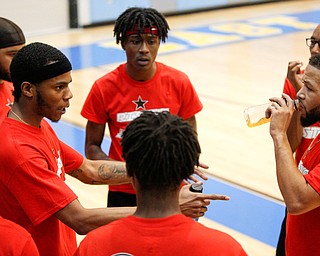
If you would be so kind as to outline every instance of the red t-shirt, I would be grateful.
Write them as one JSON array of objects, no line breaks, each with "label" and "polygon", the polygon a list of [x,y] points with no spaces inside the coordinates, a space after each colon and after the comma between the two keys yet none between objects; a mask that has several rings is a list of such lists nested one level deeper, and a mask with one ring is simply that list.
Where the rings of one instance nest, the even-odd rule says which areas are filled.
[{"label": "red t-shirt", "polygon": [[14,100],[13,93],[14,88],[11,82],[10,82],[3,80],[3,82],[4,83],[0,84],[0,108],[4,107],[2,106],[7,106],[12,104]]},{"label": "red t-shirt", "polygon": [[[298,165],[300,161],[301,158],[308,147],[313,140],[320,132],[320,126],[319,122],[315,123],[315,124],[308,127],[304,127],[301,142],[299,146],[297,148],[295,152],[295,156],[296,164]],[[297,98],[296,97],[296,92],[290,81],[286,78],[283,90],[283,92],[290,96],[293,99]]]},{"label": "red t-shirt", "polygon": [[0,255],[25,256],[38,256],[39,254],[38,250],[30,234],[25,229],[13,222],[5,219],[0,216]]},{"label": "red t-shirt", "polygon": [[92,255],[96,256],[115,255],[141,255],[164,256],[170,255],[199,256],[215,255],[216,256],[243,256],[247,255],[240,244],[233,238],[227,234],[217,230],[211,229],[181,214],[177,214],[169,217],[163,218],[146,219],[133,216],[118,220],[94,230],[90,232],[80,244],[75,256],[81,256]]},{"label": "red t-shirt", "polygon": [[[319,244],[320,238],[320,206],[306,213],[298,215],[292,215],[288,213],[287,220],[286,252],[286,255],[291,256],[309,256],[320,255],[320,248]],[[298,168],[308,183],[320,194],[320,135],[315,139],[312,143],[301,159]]]},{"label": "red t-shirt", "polygon": [[0,153],[0,215],[24,227],[32,236],[36,244],[41,255],[72,255],[76,247],[76,241],[75,232],[56,218],[53,215],[78,197],[73,192],[65,183],[65,173],[73,170],[79,168],[83,161],[83,157],[70,147],[59,140],[50,126],[44,119],[41,123],[41,128],[30,126],[4,116],[0,125],[1,142]]},{"label": "red t-shirt", "polygon": [[[121,136],[126,127],[130,121],[139,116],[142,110],[159,111],[169,111],[170,113],[178,115],[184,119],[188,119],[200,111],[203,107],[195,90],[186,74],[182,72],[158,62],[157,63],[157,69],[156,73],[152,79],[144,82],[140,82],[133,79],[126,73],[126,64],[121,65],[113,71],[98,79],[94,84],[85,102],[81,112],[82,116],[91,121],[100,124],[108,123],[111,139],[112,140],[109,153],[109,157],[115,160],[122,161]],[[110,191],[120,191],[128,193],[136,194],[131,184],[109,186]]]}]

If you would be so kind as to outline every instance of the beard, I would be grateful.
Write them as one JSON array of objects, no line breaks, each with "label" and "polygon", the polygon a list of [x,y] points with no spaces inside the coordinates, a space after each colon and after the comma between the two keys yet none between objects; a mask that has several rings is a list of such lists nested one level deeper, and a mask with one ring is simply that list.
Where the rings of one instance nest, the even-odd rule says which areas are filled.
[{"label": "beard", "polygon": [[60,120],[54,120],[45,113],[49,112],[45,110],[50,110],[50,106],[47,104],[42,95],[40,91],[36,90],[37,94],[36,93],[37,105],[37,111],[38,115],[40,115],[47,118],[53,122],[57,122]]},{"label": "beard", "polygon": [[6,70],[1,64],[0,62],[0,80],[5,80],[11,82],[12,82],[9,71]]},{"label": "beard", "polygon": [[306,112],[306,116],[300,118],[301,125],[304,127],[306,127],[310,126],[314,124],[320,120],[320,106],[313,109],[308,112]]}]

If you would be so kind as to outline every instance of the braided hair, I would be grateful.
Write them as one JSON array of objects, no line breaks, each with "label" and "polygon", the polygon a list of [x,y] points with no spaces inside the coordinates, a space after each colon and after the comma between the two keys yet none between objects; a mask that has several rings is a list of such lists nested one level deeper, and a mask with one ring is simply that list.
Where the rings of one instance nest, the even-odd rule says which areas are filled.
[{"label": "braided hair", "polygon": [[199,156],[201,152],[200,146],[197,137],[197,135],[192,126],[181,118],[168,112],[159,112],[143,111],[141,115],[129,124],[123,134],[121,145],[122,143],[123,156],[126,162],[128,176],[138,178],[140,190],[158,190],[167,189],[174,190],[178,189],[182,181],[194,173],[194,166],[199,164]]},{"label": "braided hair", "polygon": [[120,41],[125,41],[127,32],[133,29],[137,26],[137,30],[141,33],[143,32],[145,28],[152,28],[152,26],[156,26],[158,30],[158,34],[163,43],[168,36],[168,30],[170,29],[168,24],[164,16],[156,10],[152,8],[147,8],[131,7],[122,13],[117,19],[115,23],[114,30],[114,35],[116,38],[116,42],[118,45]]}]

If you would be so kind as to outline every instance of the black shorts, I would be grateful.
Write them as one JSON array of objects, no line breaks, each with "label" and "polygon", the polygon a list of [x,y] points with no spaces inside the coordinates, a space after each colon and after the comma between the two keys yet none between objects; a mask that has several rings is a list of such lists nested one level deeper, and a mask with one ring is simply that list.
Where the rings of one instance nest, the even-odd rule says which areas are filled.
[{"label": "black shorts", "polygon": [[276,256],[285,256],[285,246],[286,230],[286,226],[287,210],[285,213],[285,216],[282,223],[280,233],[278,242],[276,250]]},{"label": "black shorts", "polygon": [[107,206],[110,207],[119,207],[132,206],[136,206],[136,196],[135,194],[131,194],[120,192],[109,191],[108,196],[108,202]]}]

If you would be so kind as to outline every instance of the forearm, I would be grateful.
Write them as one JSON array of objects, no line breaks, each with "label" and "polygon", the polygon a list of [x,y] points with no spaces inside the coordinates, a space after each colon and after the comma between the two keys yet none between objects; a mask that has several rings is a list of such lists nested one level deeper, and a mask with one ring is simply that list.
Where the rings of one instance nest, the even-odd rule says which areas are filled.
[{"label": "forearm", "polygon": [[75,200],[61,210],[56,213],[55,215],[58,219],[81,235],[85,235],[92,230],[116,220],[132,215],[135,211],[137,207],[128,207],[106,208],[99,208],[87,209],[81,206],[78,200]]},{"label": "forearm", "polygon": [[102,150],[100,146],[94,145],[89,145],[91,146],[86,146],[85,152],[86,150],[86,156],[88,159],[95,160],[110,160],[109,156]]},{"label": "forearm", "polygon": [[104,152],[103,151],[101,147],[104,138],[105,128],[106,124],[100,124],[89,121],[88,120],[86,127],[85,149],[86,156],[88,159],[97,160],[109,160],[109,159],[108,155]]},{"label": "forearm", "polygon": [[302,136],[303,128],[300,122],[300,112],[296,111],[293,115],[289,126],[287,132],[287,134],[292,153],[297,149],[301,142],[302,138]]},{"label": "forearm", "polygon": [[82,224],[77,227],[78,230],[76,232],[83,235],[101,226],[111,223],[111,222],[131,215],[135,212],[136,208],[137,207],[119,207],[111,208],[107,208],[85,209],[86,213],[86,217],[83,218],[81,223]]},{"label": "forearm", "polygon": [[85,159],[82,165],[78,169],[73,171],[68,174],[87,184],[101,184],[116,185],[121,184],[130,183],[131,181],[126,172],[125,163],[123,162],[117,161],[91,160]]},{"label": "forearm", "polygon": [[281,192],[289,212],[297,212],[301,207],[306,197],[305,194],[305,190],[306,182],[303,176],[298,169],[294,160],[289,142],[285,134],[277,134],[279,135],[273,136],[274,146],[276,165],[276,171],[278,183]]}]

